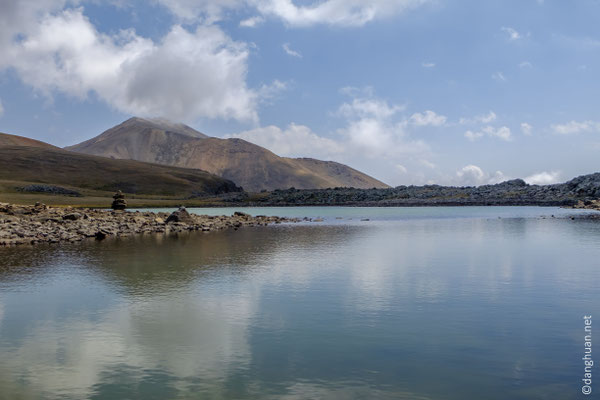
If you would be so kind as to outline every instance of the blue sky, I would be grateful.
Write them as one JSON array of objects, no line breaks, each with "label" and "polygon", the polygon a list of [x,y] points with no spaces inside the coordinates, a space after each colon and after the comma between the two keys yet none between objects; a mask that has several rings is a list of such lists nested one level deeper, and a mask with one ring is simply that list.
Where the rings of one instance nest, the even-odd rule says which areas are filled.
[{"label": "blue sky", "polygon": [[519,177],[533,183],[554,183],[599,170],[600,124],[598,109],[600,55],[599,0],[562,1],[336,0],[156,0],[152,1],[46,0],[7,1],[0,4],[0,131],[36,138],[61,146],[81,142],[134,115],[145,117],[163,117],[186,123],[211,136],[240,137],[268,148],[281,156],[305,156],[344,162],[391,184],[486,184]]}]

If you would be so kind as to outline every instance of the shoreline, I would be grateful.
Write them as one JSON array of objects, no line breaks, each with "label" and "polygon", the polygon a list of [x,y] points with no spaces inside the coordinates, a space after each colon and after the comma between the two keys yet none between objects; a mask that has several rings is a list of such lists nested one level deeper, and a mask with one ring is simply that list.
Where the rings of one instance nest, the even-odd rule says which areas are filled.
[{"label": "shoreline", "polygon": [[[34,205],[19,205],[7,203],[0,203],[0,247],[45,243],[77,242],[89,239],[103,240],[109,237],[122,237],[146,234],[164,234],[197,231],[207,232],[228,229],[236,230],[242,227],[263,226],[274,224],[298,222],[302,219],[260,215],[255,217],[237,210],[232,216],[214,216],[191,214],[182,206],[172,213],[149,211],[147,207],[142,207],[147,211],[141,211],[132,207],[125,211],[116,211],[109,209],[78,208],[70,206],[47,206],[41,203]],[[586,210],[600,212],[600,201],[596,200],[589,202],[579,202],[573,205],[543,204],[450,204],[446,202],[409,205],[404,204],[372,205],[363,203],[350,205],[346,204],[342,205],[330,204],[325,207],[371,208],[390,207],[498,207],[544,206]],[[204,205],[204,208],[211,208],[322,207],[325,205],[305,205],[291,204],[281,205],[227,204],[212,207]],[[571,218],[584,219],[600,219],[600,213],[595,213]],[[160,208],[176,208],[174,207],[156,207]]]},{"label": "shoreline", "polygon": [[162,234],[195,231],[207,232],[228,229],[237,229],[248,226],[264,226],[283,223],[298,222],[300,219],[262,216],[253,217],[237,211],[233,216],[207,216],[191,214],[183,207],[172,213],[161,212],[119,211],[92,209],[78,209],[70,207],[49,207],[40,203],[33,206],[26,206],[0,203],[0,247],[45,243],[76,242],[88,239],[103,240],[109,237],[123,237],[136,235],[157,233]]}]

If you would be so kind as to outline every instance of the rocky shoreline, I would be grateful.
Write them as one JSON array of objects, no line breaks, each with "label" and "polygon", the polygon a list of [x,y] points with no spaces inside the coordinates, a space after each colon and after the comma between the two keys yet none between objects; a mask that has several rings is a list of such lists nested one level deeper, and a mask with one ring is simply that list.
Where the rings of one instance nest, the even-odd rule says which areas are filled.
[{"label": "rocky shoreline", "polygon": [[297,219],[261,216],[254,217],[237,211],[233,216],[205,216],[190,214],[183,207],[171,214],[167,213],[112,211],[93,209],[54,208],[38,203],[33,206],[23,206],[0,203],[0,246],[10,246],[28,244],[70,242],[76,242],[88,239],[102,240],[108,237],[120,237],[151,233],[160,234],[193,231],[207,232],[228,229],[236,229],[247,226],[263,226],[288,222],[297,222]]},{"label": "rocky shoreline", "polygon": [[600,198],[600,172],[578,177],[562,184],[542,185],[531,185],[520,179],[511,180],[491,185],[458,187],[434,185],[416,186],[401,186],[385,189],[360,189],[339,187],[330,189],[302,190],[292,188],[265,193],[260,197],[252,199],[245,193],[239,193],[225,201],[232,205],[244,204],[248,206],[353,206],[376,207],[471,206],[558,206],[569,207],[576,206],[579,202],[590,203]]}]

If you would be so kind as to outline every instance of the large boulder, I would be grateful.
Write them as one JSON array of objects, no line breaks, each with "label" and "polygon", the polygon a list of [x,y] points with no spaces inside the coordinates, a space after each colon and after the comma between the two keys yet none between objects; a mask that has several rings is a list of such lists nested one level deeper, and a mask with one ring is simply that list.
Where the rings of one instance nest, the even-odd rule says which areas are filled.
[{"label": "large boulder", "polygon": [[167,218],[166,223],[172,223],[174,222],[190,224],[194,223],[194,221],[192,217],[186,209],[182,205],[178,210],[174,212]]}]

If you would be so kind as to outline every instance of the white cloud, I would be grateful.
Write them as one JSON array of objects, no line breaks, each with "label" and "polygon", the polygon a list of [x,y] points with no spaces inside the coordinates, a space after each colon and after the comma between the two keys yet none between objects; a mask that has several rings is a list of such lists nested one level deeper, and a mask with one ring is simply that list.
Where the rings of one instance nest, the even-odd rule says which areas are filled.
[{"label": "white cloud", "polygon": [[337,113],[346,117],[361,117],[359,118],[373,117],[379,119],[389,118],[401,111],[405,109],[405,105],[389,105],[386,101],[369,97],[367,98],[362,97],[358,98],[354,98],[351,103],[345,103],[340,106]]},{"label": "white cloud", "polygon": [[362,26],[372,21],[387,18],[398,15],[432,1],[430,0],[371,0],[367,2],[360,0],[335,0],[311,1],[310,4],[296,5],[298,1],[288,0],[157,0],[179,18],[185,22],[195,18],[205,22],[213,22],[223,18],[226,10],[238,10],[251,9],[257,11],[260,15],[240,22],[240,26],[252,27],[263,21],[265,16],[279,19],[289,26],[304,27],[320,24],[342,26]]},{"label": "white cloud", "polygon": [[495,112],[491,111],[488,114],[480,115],[470,118],[460,118],[459,123],[464,125],[467,124],[467,125],[472,124],[487,124],[492,122],[496,120],[497,116]]},{"label": "white cloud", "polygon": [[427,68],[433,68],[437,65],[435,63],[431,62],[423,62],[422,65],[422,67]]},{"label": "white cloud", "polygon": [[494,137],[501,139],[505,141],[512,141],[512,136],[511,131],[508,127],[504,126],[497,128],[490,126],[486,126],[481,129],[481,131],[476,131],[476,132],[469,130],[466,132],[464,136],[471,141],[477,140],[485,136]]},{"label": "white cloud", "polygon": [[481,132],[474,132],[470,130],[469,130],[465,132],[464,136],[471,141],[475,141],[483,137],[485,135]]},{"label": "white cloud", "polygon": [[[265,147],[279,155],[288,156],[301,156],[322,157],[340,160],[347,158],[351,159],[357,155],[371,159],[376,158],[388,158],[392,160],[403,155],[427,154],[430,150],[426,143],[420,140],[413,140],[408,137],[406,120],[395,117],[406,108],[402,105],[390,104],[384,100],[371,96],[360,96],[372,93],[369,89],[344,88],[344,93],[359,95],[348,102],[343,103],[333,115],[344,118],[345,125],[334,132],[332,138],[323,137],[315,133],[308,127],[292,123],[285,130],[275,126],[263,127],[228,136],[242,138]],[[436,114],[432,115],[426,113],[420,115],[426,118],[419,123],[439,123],[441,117]]]},{"label": "white cloud", "polygon": [[506,82],[507,80],[503,73],[498,71],[498,72],[493,73],[491,77],[495,80],[499,82]]},{"label": "white cloud", "polygon": [[501,171],[496,171],[493,175],[489,177],[487,183],[490,184],[495,184],[504,182],[511,179],[511,178],[507,176]]},{"label": "white cloud", "polygon": [[[370,89],[345,88],[342,92],[356,96],[341,105],[333,116],[343,118],[342,127],[325,136],[314,132],[309,127],[292,123],[285,130],[275,126],[262,127],[227,136],[242,138],[262,146],[281,156],[296,157],[312,157],[342,162],[392,184],[397,183],[399,179],[416,183],[423,177],[419,170],[436,167],[426,159],[431,157],[431,150],[425,141],[411,138],[407,119],[400,114],[405,106],[392,104],[373,96]],[[408,175],[404,170],[413,172]]]},{"label": "white cloud", "polygon": [[561,174],[559,171],[555,171],[549,172],[544,171],[539,173],[534,174],[523,179],[529,184],[536,185],[545,185],[559,183]]},{"label": "white cloud", "polygon": [[436,165],[432,162],[426,159],[421,159],[417,162],[419,162],[419,164],[427,168],[431,169],[435,169],[436,167]]},{"label": "white cloud", "polygon": [[423,113],[417,113],[413,114],[410,118],[411,123],[417,126],[432,126],[439,127],[444,125],[447,120],[447,116],[439,115],[434,112],[430,110],[427,110]]},{"label": "white cloud", "polygon": [[522,61],[524,62],[519,63],[519,68],[524,69],[534,68],[531,62],[527,61]]},{"label": "white cloud", "polygon": [[297,51],[291,49],[289,43],[285,43],[281,46],[287,55],[298,58],[302,58],[302,54]]},{"label": "white cloud", "polygon": [[272,99],[276,97],[282,92],[288,89],[288,84],[284,82],[278,81],[280,80],[276,80],[270,84],[264,84],[256,91],[259,98],[261,102],[268,102]]},{"label": "white cloud", "polygon": [[288,157],[305,157],[309,156],[317,158],[331,159],[338,155],[343,153],[343,145],[331,139],[319,136],[309,128],[305,126],[292,123],[284,130],[275,126],[270,126],[258,128],[227,136],[234,137],[243,139],[266,148],[278,155]]},{"label": "white cloud", "polygon": [[35,9],[33,15],[38,18],[37,23],[25,24],[10,34],[21,35],[20,40],[4,43],[4,53],[0,67],[13,67],[21,80],[49,97],[56,91],[83,99],[93,92],[102,100],[122,112],[143,116],[162,116],[177,120],[192,120],[200,117],[230,119],[242,121],[257,121],[258,93],[246,86],[248,50],[246,44],[234,41],[215,25],[200,25],[192,32],[176,24],[158,43],[140,36],[130,29],[111,35],[99,33],[84,15],[82,9],[68,9],[51,15]]},{"label": "white cloud", "polygon": [[242,27],[253,28],[263,23],[266,20],[262,17],[260,16],[256,16],[240,21],[239,26]]},{"label": "white cloud", "polygon": [[475,165],[467,165],[457,172],[456,174],[462,184],[472,186],[482,184],[485,177],[483,170],[479,167]]},{"label": "white cloud", "polygon": [[[405,105],[389,104],[384,100],[373,97],[371,89],[362,90],[365,95],[353,98],[352,102],[342,104],[336,114],[347,118],[347,125],[337,132],[349,146],[353,147],[355,152],[359,151],[369,158],[381,158],[396,159],[402,155],[427,153],[430,149],[422,140],[410,140],[408,136],[406,120],[398,120],[394,118],[405,109]],[[345,89],[344,92],[357,94],[361,91]]]},{"label": "white cloud", "polygon": [[227,10],[240,9],[246,6],[247,0],[155,0],[165,7],[173,14],[181,20],[185,22],[191,22],[199,20],[205,23],[209,23],[217,21],[223,18],[224,14]]},{"label": "white cloud", "polygon": [[520,126],[521,127],[521,131],[524,135],[528,136],[532,135],[533,131],[533,126],[526,122],[522,122]]},{"label": "white cloud", "polygon": [[319,24],[346,26],[361,26],[374,20],[388,18],[418,7],[425,3],[429,0],[371,0],[367,2],[360,0],[329,0],[314,2],[310,5],[297,5],[291,0],[250,0],[249,3],[255,6],[262,15],[278,18],[290,26],[303,27]]},{"label": "white cloud", "polygon": [[396,169],[399,173],[403,174],[406,174],[408,172],[407,168],[400,164],[398,164],[396,165]]},{"label": "white cloud", "polygon": [[581,133],[586,132],[600,132],[600,123],[593,121],[585,121],[579,122],[574,120],[564,124],[556,124],[551,126],[552,131],[557,134],[566,135]]},{"label": "white cloud", "polygon": [[503,182],[510,179],[500,171],[496,171],[493,175],[486,173],[478,166],[470,164],[464,167],[456,172],[456,183],[465,186],[477,186],[487,184],[495,184]]},{"label": "white cloud", "polygon": [[512,41],[518,40],[518,39],[522,38],[522,36],[518,31],[513,28],[509,27],[502,27],[501,30],[502,31],[508,35],[508,39]]},{"label": "white cloud", "polygon": [[490,136],[499,138],[503,140],[508,141],[512,140],[512,137],[511,132],[509,128],[505,126],[498,128],[488,127],[484,128],[484,132],[488,134]]}]

